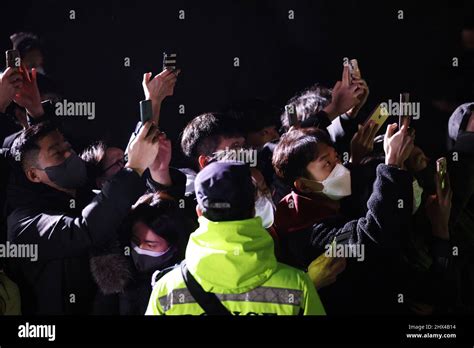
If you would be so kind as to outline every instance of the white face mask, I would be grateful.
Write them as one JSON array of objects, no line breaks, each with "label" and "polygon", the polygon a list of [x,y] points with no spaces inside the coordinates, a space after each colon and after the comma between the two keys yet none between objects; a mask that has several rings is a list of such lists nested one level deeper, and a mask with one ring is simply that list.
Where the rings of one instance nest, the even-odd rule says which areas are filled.
[{"label": "white face mask", "polygon": [[341,164],[337,164],[329,175],[326,179],[320,182],[324,187],[322,193],[328,197],[333,200],[339,200],[343,198],[351,195],[351,178],[350,171],[345,167]]},{"label": "white face mask", "polygon": [[420,206],[421,205],[423,189],[419,184],[417,180],[415,179],[413,182],[413,208],[412,215],[414,215]]},{"label": "white face mask", "polygon": [[268,228],[272,226],[274,221],[274,212],[275,208],[271,199],[264,195],[260,195],[257,199],[255,203],[255,216],[262,218],[262,224],[264,228]]}]

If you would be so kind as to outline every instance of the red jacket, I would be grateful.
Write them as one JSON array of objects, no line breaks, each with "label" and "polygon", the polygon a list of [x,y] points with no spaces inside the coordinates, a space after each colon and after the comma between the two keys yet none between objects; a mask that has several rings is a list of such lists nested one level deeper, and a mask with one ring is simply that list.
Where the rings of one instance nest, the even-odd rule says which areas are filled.
[{"label": "red jacket", "polygon": [[339,209],[339,205],[337,201],[333,201],[326,197],[321,195],[316,195],[311,198],[302,195],[292,191],[279,202],[276,209],[274,225],[279,237],[310,227],[314,224],[319,222],[323,219],[337,214]]}]

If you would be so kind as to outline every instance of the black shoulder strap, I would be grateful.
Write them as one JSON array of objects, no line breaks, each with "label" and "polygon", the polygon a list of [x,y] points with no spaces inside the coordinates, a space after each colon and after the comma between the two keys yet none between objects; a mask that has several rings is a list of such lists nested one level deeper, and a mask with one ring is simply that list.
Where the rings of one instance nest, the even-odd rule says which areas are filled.
[{"label": "black shoulder strap", "polygon": [[185,261],[183,261],[180,266],[182,275],[187,288],[193,297],[196,301],[208,315],[232,315],[229,311],[220,301],[214,293],[206,292],[201,286],[194,278],[189,271],[186,266]]}]

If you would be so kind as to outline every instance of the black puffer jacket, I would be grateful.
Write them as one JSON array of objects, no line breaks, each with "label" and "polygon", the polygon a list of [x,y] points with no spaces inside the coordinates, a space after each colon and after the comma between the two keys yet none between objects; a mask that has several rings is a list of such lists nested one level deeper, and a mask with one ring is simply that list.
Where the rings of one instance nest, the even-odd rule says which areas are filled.
[{"label": "black puffer jacket", "polygon": [[89,262],[90,251],[94,248],[99,248],[114,238],[122,221],[129,211],[131,206],[146,189],[145,180],[135,172],[129,169],[123,169],[112,178],[98,195],[94,195],[90,188],[79,189],[75,198],[43,184],[35,184],[24,181],[13,183],[9,188],[8,196],[9,204],[12,211],[8,218],[8,241],[20,244],[38,244],[38,261],[22,258],[13,259],[10,264],[10,273],[21,290],[23,313],[44,315],[55,314],[83,314],[91,312],[96,289],[91,276]]},{"label": "black puffer jacket", "polygon": [[409,233],[413,203],[412,175],[406,171],[382,164],[377,167],[377,178],[374,184],[373,191],[367,203],[367,211],[364,217],[352,220],[342,216],[331,218],[313,226],[312,242],[316,256],[335,240],[340,244],[355,244],[364,245],[364,260],[360,262],[353,258],[348,258],[346,270],[342,272],[335,283],[319,291],[320,295],[328,314],[358,314],[399,313],[403,311],[403,293],[400,280],[401,242],[402,236]]}]

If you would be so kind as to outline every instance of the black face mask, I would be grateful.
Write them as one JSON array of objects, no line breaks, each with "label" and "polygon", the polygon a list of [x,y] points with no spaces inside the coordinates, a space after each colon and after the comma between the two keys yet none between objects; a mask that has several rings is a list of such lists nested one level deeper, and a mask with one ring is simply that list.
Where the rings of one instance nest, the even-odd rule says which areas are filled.
[{"label": "black face mask", "polygon": [[82,186],[86,183],[87,179],[87,172],[86,168],[85,163],[77,154],[73,152],[64,162],[59,165],[47,167],[43,169],[46,173],[49,179],[54,183],[60,187],[67,189],[74,189],[78,188]]},{"label": "black face mask", "polygon": [[165,253],[159,253],[141,249],[139,247],[132,243],[131,255],[136,268],[139,273],[145,273],[152,272],[163,269],[166,264],[172,259],[176,252],[176,248],[172,245]]}]

